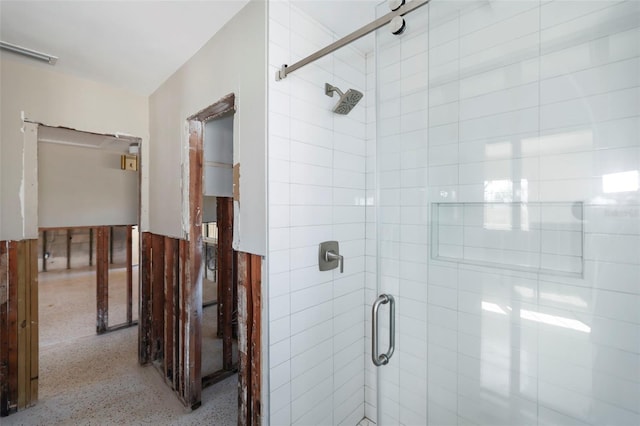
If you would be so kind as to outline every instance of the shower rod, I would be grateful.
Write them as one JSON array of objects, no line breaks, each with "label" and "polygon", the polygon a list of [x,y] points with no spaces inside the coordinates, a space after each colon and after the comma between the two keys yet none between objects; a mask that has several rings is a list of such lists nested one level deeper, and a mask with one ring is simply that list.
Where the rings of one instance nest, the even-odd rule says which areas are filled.
[{"label": "shower rod", "polygon": [[431,0],[414,0],[407,3],[395,11],[390,12],[385,15],[366,25],[346,36],[334,42],[320,50],[289,66],[285,64],[276,73],[276,81],[282,80],[289,74],[304,66],[317,60],[349,44],[387,24],[397,16],[403,16],[429,3]]}]

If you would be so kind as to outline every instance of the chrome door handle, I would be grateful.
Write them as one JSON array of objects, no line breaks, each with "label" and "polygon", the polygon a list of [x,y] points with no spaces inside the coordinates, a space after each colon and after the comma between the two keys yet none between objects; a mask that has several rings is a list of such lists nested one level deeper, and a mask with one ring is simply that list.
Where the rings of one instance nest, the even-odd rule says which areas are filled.
[{"label": "chrome door handle", "polygon": [[[375,366],[387,365],[395,350],[395,299],[390,294],[381,294],[374,303],[372,307],[372,360]],[[389,318],[389,326],[390,330],[389,339],[389,347],[386,353],[378,356],[378,314],[380,305],[390,303]]]},{"label": "chrome door handle", "polygon": [[343,256],[338,254],[331,250],[327,250],[325,253],[325,261],[328,262],[336,260],[338,260],[340,267],[340,273],[343,273],[344,269],[344,258]]}]

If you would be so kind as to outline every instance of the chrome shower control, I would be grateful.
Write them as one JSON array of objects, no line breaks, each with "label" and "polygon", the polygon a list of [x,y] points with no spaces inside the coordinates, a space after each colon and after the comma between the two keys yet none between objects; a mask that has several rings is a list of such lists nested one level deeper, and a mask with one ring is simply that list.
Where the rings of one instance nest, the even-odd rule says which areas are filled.
[{"label": "chrome shower control", "polygon": [[344,271],[344,259],[342,255],[337,254],[330,250],[325,252],[325,262],[329,262],[337,260],[339,262],[340,266],[340,272],[343,273]]},{"label": "chrome shower control", "polygon": [[326,271],[330,270],[335,269],[340,265],[340,272],[343,273],[344,271],[344,257],[339,254],[339,243],[336,241],[327,241],[319,244],[319,254],[318,258],[320,271]]}]

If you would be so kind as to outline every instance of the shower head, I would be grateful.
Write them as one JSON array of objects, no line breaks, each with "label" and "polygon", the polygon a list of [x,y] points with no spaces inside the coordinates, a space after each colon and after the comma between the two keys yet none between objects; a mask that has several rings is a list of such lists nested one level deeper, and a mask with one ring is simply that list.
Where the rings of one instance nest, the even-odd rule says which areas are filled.
[{"label": "shower head", "polygon": [[336,87],[328,83],[325,83],[325,94],[328,96],[333,97],[333,92],[336,92],[340,95],[340,99],[337,105],[334,107],[333,112],[344,115],[348,114],[363,97],[362,93],[354,89],[348,89],[346,93],[344,93]]}]

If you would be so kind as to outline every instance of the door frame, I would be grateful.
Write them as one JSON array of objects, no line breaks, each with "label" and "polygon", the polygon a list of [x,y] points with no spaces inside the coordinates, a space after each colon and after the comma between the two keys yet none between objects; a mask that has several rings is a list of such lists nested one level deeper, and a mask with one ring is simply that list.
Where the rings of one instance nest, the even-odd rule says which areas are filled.
[{"label": "door frame", "polygon": [[[84,131],[61,126],[48,126],[42,123],[27,120],[23,120],[23,142],[24,146],[23,167],[24,196],[22,200],[24,216],[22,241],[0,241],[0,337],[8,342],[0,347],[0,417],[4,417],[37,404],[38,399],[39,345],[38,272],[37,268],[38,254],[38,199],[39,195],[38,180],[38,140],[39,126],[56,127],[84,133],[115,137],[119,137],[115,134],[97,133]],[[98,290],[97,303],[97,332],[100,333],[134,325],[129,319],[129,310],[127,323],[109,328],[104,320],[101,328],[100,321],[101,307],[108,309],[101,301]],[[138,225],[141,221],[141,160],[142,138],[135,137],[139,145],[137,178],[138,198]],[[108,263],[105,259],[101,274],[108,275]],[[103,281],[103,291],[108,281]],[[103,242],[108,240],[108,235],[103,238]],[[99,277],[97,284],[100,290]],[[96,270],[100,274],[100,266]],[[104,298],[108,294],[103,292]]]},{"label": "door frame", "polygon": [[[262,387],[261,354],[262,350],[261,329],[262,322],[261,287],[262,256],[237,251],[238,258],[236,275],[238,288],[238,332],[239,370],[238,425],[261,425],[262,403],[261,399]],[[234,93],[230,93],[211,105],[188,118],[187,122],[189,131],[188,146],[189,155],[188,180],[188,209],[189,227],[187,231],[190,236],[190,252],[193,256],[189,263],[193,272],[202,270],[202,217],[203,199],[204,123],[236,112],[236,98]],[[239,201],[239,168],[234,164],[233,171],[233,209]],[[198,282],[191,282],[189,291],[198,292],[202,285],[202,274],[198,274]],[[202,315],[198,315],[198,332],[201,336]],[[223,313],[230,321],[231,312]],[[201,308],[202,300],[196,308]],[[197,366],[200,370],[200,359]],[[198,357],[201,352],[196,350]],[[231,211],[231,221],[234,215]]]}]

